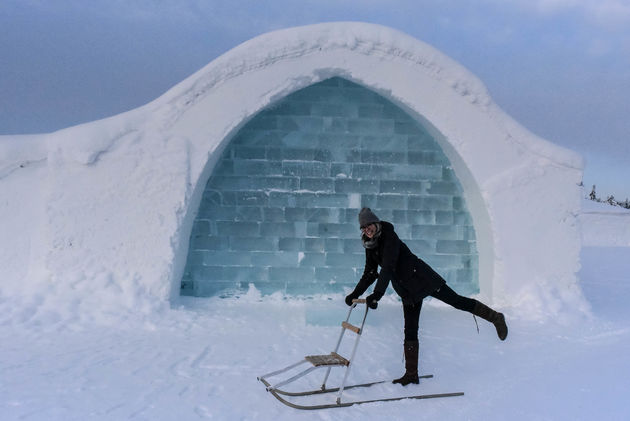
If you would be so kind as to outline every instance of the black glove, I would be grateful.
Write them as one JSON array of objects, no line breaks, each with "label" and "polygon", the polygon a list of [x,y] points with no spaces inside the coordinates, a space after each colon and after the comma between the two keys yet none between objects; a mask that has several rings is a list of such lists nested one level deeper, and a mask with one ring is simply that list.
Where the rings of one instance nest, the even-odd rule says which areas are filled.
[{"label": "black glove", "polygon": [[374,310],[377,309],[378,305],[378,301],[382,298],[383,294],[378,292],[373,292],[373,293],[367,296],[366,298],[367,304],[370,308]]},{"label": "black glove", "polygon": [[353,300],[358,298],[358,297],[354,292],[345,297],[345,302],[348,306],[352,306],[353,303],[352,302]]}]

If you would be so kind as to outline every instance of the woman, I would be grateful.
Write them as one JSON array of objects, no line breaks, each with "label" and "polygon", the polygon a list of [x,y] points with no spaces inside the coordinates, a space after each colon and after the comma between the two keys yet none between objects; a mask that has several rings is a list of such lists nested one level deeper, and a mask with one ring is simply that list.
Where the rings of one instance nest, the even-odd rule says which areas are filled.
[{"label": "woman", "polygon": [[[432,296],[458,309],[469,312],[494,324],[499,338],[505,340],[508,333],[504,315],[491,309],[479,301],[458,295],[446,283],[444,279],[427,264],[412,253],[404,242],[399,239],[391,223],[382,221],[368,208],[362,208],[358,217],[364,246],[366,251],[366,262],[364,272],[353,292],[345,298],[345,303],[352,306],[352,300],[360,297],[374,281],[378,279],[373,292],[365,298],[371,309],[377,309],[377,303],[384,294],[390,281],[394,289],[402,299],[404,319],[404,338],[405,374],[392,382],[405,386],[410,383],[418,384],[418,324],[423,299],[427,296]],[[377,266],[382,267],[379,274]]]}]

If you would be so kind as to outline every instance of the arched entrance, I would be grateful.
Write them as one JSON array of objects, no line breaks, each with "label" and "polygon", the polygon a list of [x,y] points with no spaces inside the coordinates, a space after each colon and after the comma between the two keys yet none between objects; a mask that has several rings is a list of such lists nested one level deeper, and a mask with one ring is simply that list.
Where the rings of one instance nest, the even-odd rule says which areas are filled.
[{"label": "arched entrance", "polygon": [[463,196],[462,188],[444,152],[423,126],[390,101],[366,88],[339,77],[334,77],[295,92],[257,114],[230,140],[208,181],[193,226],[181,294],[199,296],[230,295],[247,289],[250,283],[264,293],[281,292],[294,295],[306,295],[343,291],[343,287],[353,287],[363,271],[364,255],[356,220],[359,208],[369,206],[383,219],[393,222],[398,233],[414,252],[435,267],[459,293],[470,294],[479,292],[478,257],[474,227]]}]

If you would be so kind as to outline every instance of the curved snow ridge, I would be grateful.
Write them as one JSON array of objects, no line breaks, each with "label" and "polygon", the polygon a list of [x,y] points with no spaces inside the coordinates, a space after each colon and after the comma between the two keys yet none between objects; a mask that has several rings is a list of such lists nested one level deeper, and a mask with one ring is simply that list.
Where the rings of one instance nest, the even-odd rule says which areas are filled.
[{"label": "curved snow ridge", "polygon": [[139,108],[131,111],[104,119],[62,129],[51,133],[32,135],[16,135],[0,136],[0,179],[8,176],[19,169],[41,162],[56,163],[74,162],[85,165],[90,165],[97,161],[100,155],[112,149],[116,142],[130,134],[140,131],[141,123],[145,119]]},{"label": "curved snow ridge", "polygon": [[42,141],[43,135],[4,135],[0,137],[0,179],[7,177],[15,171],[35,163],[46,161],[48,152],[46,144]]},{"label": "curved snow ridge", "polygon": [[[516,121],[493,102],[483,82],[465,67],[430,45],[397,30],[376,24],[353,22],[332,22],[283,29],[260,35],[241,44],[220,56],[154,101],[155,111],[161,108],[161,119],[164,128],[173,125],[184,112],[202,99],[217,86],[231,79],[282,61],[290,61],[314,55],[338,51],[344,51],[377,58],[384,61],[397,60],[414,67],[418,71],[445,85],[472,104],[479,107],[498,125],[507,132],[506,142],[512,142],[542,158],[546,158],[559,165],[581,170],[585,165],[581,155],[537,136]],[[352,73],[343,62],[333,66],[322,64],[322,68],[310,70],[321,77],[330,69],[328,77],[339,75],[352,79]],[[294,80],[288,91],[303,87],[298,80]],[[296,75],[286,75],[290,79],[300,78]]]},{"label": "curved snow ridge", "polygon": [[548,159],[552,162],[563,167],[568,167],[572,169],[583,170],[585,163],[584,158],[578,153],[570,149],[563,147],[536,135],[516,121],[498,106],[493,105],[488,111],[491,118],[506,131],[509,135],[506,141],[511,141],[516,143],[521,147],[529,151],[543,159]]},{"label": "curved snow ridge", "polygon": [[309,55],[338,50],[346,50],[368,56],[377,56],[384,60],[400,59],[414,66],[438,80],[444,81],[460,95],[470,97],[470,102],[488,106],[491,102],[488,91],[480,80],[461,65],[429,45],[399,31],[380,25],[355,22],[335,22],[310,25],[279,30],[261,35],[245,42],[225,53],[185,80],[168,91],[155,101],[163,102],[188,108],[198,101],[207,92],[221,82],[257,69],[271,65],[279,61],[298,59]]},{"label": "curved snow ridge", "polygon": [[140,131],[143,123],[150,114],[146,109],[146,105],[111,117],[66,128],[46,135],[46,139],[50,161],[71,162],[87,165],[95,163],[100,155],[113,148],[117,141],[132,133]]}]

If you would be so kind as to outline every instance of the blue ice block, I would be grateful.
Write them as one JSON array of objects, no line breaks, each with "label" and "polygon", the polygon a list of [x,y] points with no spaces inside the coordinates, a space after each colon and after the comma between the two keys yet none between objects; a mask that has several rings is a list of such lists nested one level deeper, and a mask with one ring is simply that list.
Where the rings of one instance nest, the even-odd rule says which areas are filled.
[{"label": "blue ice block", "polygon": [[353,287],[362,273],[365,260],[357,219],[360,207],[369,205],[381,219],[394,223],[398,234],[417,255],[433,265],[458,292],[468,294],[478,292],[478,254],[474,227],[459,180],[438,143],[421,124],[396,105],[371,90],[342,78],[335,77],[310,86],[278,100],[249,120],[229,141],[207,182],[191,233],[188,257],[182,280],[182,295],[213,296],[231,296],[247,291],[250,282],[264,294],[276,292],[303,295],[338,293]]}]

